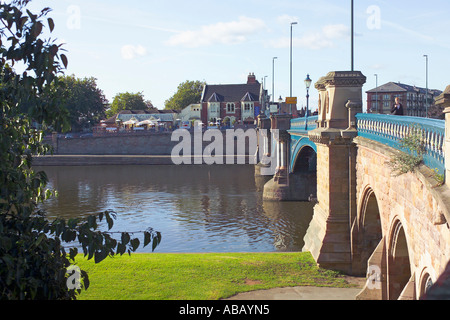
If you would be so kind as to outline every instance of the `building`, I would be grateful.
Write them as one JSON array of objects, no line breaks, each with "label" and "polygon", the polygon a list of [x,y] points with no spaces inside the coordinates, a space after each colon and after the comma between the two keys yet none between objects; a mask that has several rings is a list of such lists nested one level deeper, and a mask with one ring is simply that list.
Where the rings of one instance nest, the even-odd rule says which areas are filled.
[{"label": "building", "polygon": [[99,134],[103,132],[117,132],[123,130],[129,130],[136,131],[161,128],[168,129],[173,129],[178,118],[178,112],[175,110],[161,110],[154,108],[155,109],[143,110],[123,110],[114,116],[100,122],[93,132]]},{"label": "building", "polygon": [[191,104],[183,109],[179,114],[179,120],[183,123],[189,123],[196,120],[201,121],[201,113],[202,107],[200,103],[198,104]]},{"label": "building", "polygon": [[256,117],[265,110],[268,100],[267,90],[264,89],[262,84],[257,81],[254,73],[249,73],[246,84],[205,85],[201,99],[201,121],[204,123],[213,123],[220,122],[225,125],[244,124],[254,124]]},{"label": "building", "polygon": [[404,115],[411,116],[425,117],[426,115],[427,105],[429,109],[434,102],[435,98],[442,93],[442,91],[431,89],[426,89],[400,83],[390,82],[371,90],[367,91],[367,107],[368,113],[373,113],[390,114],[390,111],[395,102],[395,97],[399,97],[404,109]]}]

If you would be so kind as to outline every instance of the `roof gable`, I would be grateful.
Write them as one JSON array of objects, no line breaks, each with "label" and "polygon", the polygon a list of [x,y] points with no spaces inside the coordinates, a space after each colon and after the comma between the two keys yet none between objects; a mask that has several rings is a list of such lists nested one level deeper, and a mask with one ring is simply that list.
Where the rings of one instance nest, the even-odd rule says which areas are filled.
[{"label": "roof gable", "polygon": [[249,92],[245,92],[247,93],[242,97],[241,101],[250,102],[254,101],[258,101],[259,100],[258,97],[253,94]]},{"label": "roof gable", "polygon": [[214,92],[208,100],[208,102],[218,102],[223,101],[223,97],[219,95],[215,92]]}]

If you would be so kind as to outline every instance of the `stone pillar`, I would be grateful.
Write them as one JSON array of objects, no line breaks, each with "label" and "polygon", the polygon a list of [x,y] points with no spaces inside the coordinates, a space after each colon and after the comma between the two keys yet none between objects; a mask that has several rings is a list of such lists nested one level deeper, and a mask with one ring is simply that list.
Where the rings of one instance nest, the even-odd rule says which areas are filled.
[{"label": "stone pillar", "polygon": [[355,161],[356,157],[356,147],[352,140],[357,135],[354,116],[362,102],[362,87],[367,78],[358,71],[350,71],[346,72],[330,72],[327,76],[320,79],[317,87],[324,88],[320,96],[325,96],[327,101],[322,107],[318,119],[324,119],[322,126],[309,132],[309,139],[317,145],[317,203],[314,209],[314,215],[304,239],[305,241],[304,251],[310,251],[319,266],[348,273],[352,271],[350,230],[352,217],[355,213],[356,201],[355,187],[356,183]]},{"label": "stone pillar", "polygon": [[450,144],[450,84],[444,91],[441,95],[436,98],[435,104],[439,106],[444,109],[443,111],[445,115],[445,147],[444,156],[446,160],[445,163],[445,183],[450,187],[450,159]]},{"label": "stone pillar", "polygon": [[290,134],[286,131],[290,129],[290,123],[292,116],[288,114],[276,114],[271,117],[272,138],[275,140],[275,150],[276,154],[272,156],[272,160],[276,159],[277,164],[274,177],[264,185],[263,199],[270,200],[281,201],[290,200],[290,194],[288,174],[288,168]]},{"label": "stone pillar", "polygon": [[[272,141],[271,132],[271,119],[267,118],[265,114],[261,114],[257,116],[258,122],[257,128],[258,132],[257,136],[258,138],[258,144],[256,158],[255,173],[255,177],[265,176],[269,177],[269,179],[273,176],[274,172],[271,172],[270,168],[272,164],[273,158],[271,154],[271,139]],[[263,183],[267,182],[267,180]]]}]

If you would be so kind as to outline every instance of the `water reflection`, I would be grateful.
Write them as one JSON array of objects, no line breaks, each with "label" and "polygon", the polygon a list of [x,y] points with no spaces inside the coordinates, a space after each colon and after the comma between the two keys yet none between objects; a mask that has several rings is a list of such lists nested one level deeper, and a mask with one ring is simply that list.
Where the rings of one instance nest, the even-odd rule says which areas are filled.
[{"label": "water reflection", "polygon": [[67,218],[86,215],[107,210],[114,210],[117,214],[114,231],[140,231],[150,227],[162,232],[163,240],[156,252],[258,252],[281,251],[300,251],[303,246],[303,238],[312,216],[312,204],[301,202],[266,202],[262,200],[262,193],[255,182],[254,167],[249,165],[232,165],[230,166],[135,166],[51,167],[35,168],[46,171],[52,187],[58,190],[59,197],[48,201],[44,206],[50,217],[60,216]]}]

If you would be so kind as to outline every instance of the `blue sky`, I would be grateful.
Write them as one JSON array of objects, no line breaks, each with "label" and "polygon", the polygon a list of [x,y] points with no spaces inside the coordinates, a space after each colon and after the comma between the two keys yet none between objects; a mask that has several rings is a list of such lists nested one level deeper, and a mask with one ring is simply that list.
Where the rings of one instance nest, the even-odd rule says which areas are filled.
[{"label": "blue sky", "polygon": [[[314,82],[329,72],[350,70],[350,0],[242,0],[212,1],[200,0],[128,1],[106,0],[33,0],[29,8],[40,9],[47,6],[53,9],[51,15],[56,25],[52,37],[65,44],[70,64],[66,73],[81,77],[94,77],[110,102],[118,92],[142,92],[157,108],[164,109],[164,101],[172,96],[180,83],[189,80],[200,80],[212,84],[245,83],[249,72],[254,73],[259,81],[265,80],[266,87],[272,94],[272,61],[275,56],[275,97],[290,95],[290,22],[298,22],[293,28],[293,96],[298,97],[299,107],[306,104],[306,92],[303,81],[308,73]],[[360,70],[368,78],[362,92],[375,88],[375,74],[378,74],[378,85],[391,81],[426,87],[426,60],[423,55],[429,55],[429,87],[442,90],[450,83],[450,65],[449,61],[450,51],[450,2],[446,0],[397,0],[393,1],[375,0],[355,0],[355,70]],[[313,110],[317,105],[317,91],[312,88],[310,104]]]}]

